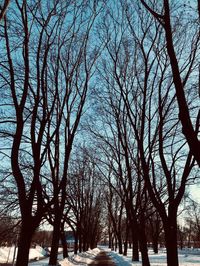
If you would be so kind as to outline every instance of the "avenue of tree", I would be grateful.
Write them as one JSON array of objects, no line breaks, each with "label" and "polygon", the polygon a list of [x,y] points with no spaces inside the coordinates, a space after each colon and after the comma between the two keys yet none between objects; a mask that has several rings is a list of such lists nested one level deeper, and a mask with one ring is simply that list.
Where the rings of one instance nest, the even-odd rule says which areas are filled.
[{"label": "avenue of tree", "polygon": [[[4,1],[0,9],[0,89],[1,93],[0,108],[0,155],[1,161],[0,192],[0,241],[3,245],[17,242],[18,249],[16,266],[27,266],[29,251],[32,241],[37,241],[41,244],[51,246],[49,265],[57,265],[57,257],[60,239],[63,247],[63,256],[68,257],[65,230],[69,227],[75,237],[74,252],[83,251],[93,248],[101,241],[108,242],[109,246],[126,255],[128,247],[132,247],[132,260],[137,262],[141,251],[142,266],[150,266],[148,254],[148,242],[152,245],[154,252],[158,253],[158,243],[166,246],[167,266],[178,266],[178,247],[189,246],[200,243],[200,206],[189,196],[189,186],[198,182],[200,159],[200,143],[199,139],[200,117],[199,90],[200,84],[200,38],[199,31],[200,5],[199,1],[145,1],[117,0],[114,5],[112,1],[73,0],[35,1],[16,0]],[[54,228],[51,235],[38,231],[39,226],[44,223],[48,223]],[[178,216],[184,202],[186,215],[185,226],[178,224]],[[10,230],[16,232],[13,240]]]}]

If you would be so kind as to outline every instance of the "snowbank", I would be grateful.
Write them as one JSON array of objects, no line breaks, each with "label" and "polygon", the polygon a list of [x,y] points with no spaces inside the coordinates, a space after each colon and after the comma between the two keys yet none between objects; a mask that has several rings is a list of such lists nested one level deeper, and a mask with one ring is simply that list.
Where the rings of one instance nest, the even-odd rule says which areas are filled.
[{"label": "snowbank", "polygon": [[90,250],[86,252],[80,253],[76,255],[72,255],[72,256],[66,259],[59,261],[60,265],[63,266],[72,266],[76,265],[83,266],[87,265],[93,261],[93,260],[96,256],[101,250],[99,248],[95,248],[95,249]]},{"label": "snowbank", "polygon": [[[100,249],[96,248],[87,252],[81,253],[77,255],[73,255],[69,258],[61,261],[59,261],[60,265],[65,266],[84,266],[89,264],[100,251]],[[110,250],[110,249],[101,247],[101,249],[104,249],[112,259],[115,262],[116,266],[142,266],[141,258],[140,257],[140,262],[132,262],[131,258],[132,252],[131,248],[128,251],[128,256],[119,255],[118,253]],[[196,254],[190,254],[189,252],[186,254],[179,254],[179,265],[182,266],[199,266],[200,264],[200,250],[198,250]],[[167,266],[166,259],[166,249],[161,249],[158,254],[154,254],[152,250],[149,250],[149,259],[150,257],[151,266]]]},{"label": "snowbank", "polygon": [[[15,246],[11,246],[13,247],[0,247],[0,263],[12,263],[14,255],[14,251],[15,253],[15,259],[16,257],[17,251],[17,247],[15,252]],[[42,247],[38,246],[35,247],[37,248],[31,248],[29,254],[29,260],[37,260],[45,257],[46,252]]]}]

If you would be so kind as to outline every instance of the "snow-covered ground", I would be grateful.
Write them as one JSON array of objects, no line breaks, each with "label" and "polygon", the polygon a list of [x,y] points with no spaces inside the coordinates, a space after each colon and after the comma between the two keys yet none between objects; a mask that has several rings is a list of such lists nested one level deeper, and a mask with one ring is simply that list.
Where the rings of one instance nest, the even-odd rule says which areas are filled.
[{"label": "snow-covered ground", "polygon": [[[179,265],[182,266],[195,266],[200,265],[200,249],[197,253],[196,251],[197,254],[190,254],[186,251],[179,254]],[[126,257],[122,256],[115,252],[109,252],[109,253],[116,265],[125,266],[140,266],[143,264],[140,262],[132,262],[131,259],[131,250],[128,250],[128,256]],[[165,250],[162,250],[158,253],[160,254],[154,254],[153,251],[149,250],[149,259],[150,257],[151,266],[165,266],[167,265],[166,260],[166,254]]]},{"label": "snow-covered ground", "polygon": [[68,259],[65,259],[58,262],[62,265],[60,266],[72,266],[77,265],[81,266],[88,265],[92,262],[95,257],[101,250],[99,248],[95,248],[95,249],[75,255],[70,256]]},{"label": "snow-covered ground", "polygon": [[[109,255],[113,260],[117,266],[140,266],[143,264],[140,262],[131,262],[131,250],[128,250],[128,255],[127,257],[120,255],[116,252],[112,251],[105,247],[101,247],[76,255],[70,254],[70,258],[62,260],[62,254],[58,257],[60,265],[65,266],[85,266],[91,263],[97,254],[103,249],[108,252]],[[200,250],[193,250],[187,249],[189,250],[184,250],[180,252],[179,257],[180,266],[195,266],[200,265]],[[31,248],[29,259],[36,260],[28,264],[31,266],[47,266],[49,259],[44,256],[45,252],[41,247],[37,246],[35,249]],[[167,266],[166,259],[166,254],[165,250],[159,250],[159,254],[155,254],[149,249],[149,255],[151,266]],[[6,262],[12,263],[13,259],[14,251],[14,247],[8,248],[10,247],[2,247],[0,250],[0,263],[8,263]],[[37,261],[38,258],[45,258],[41,260]]]},{"label": "snow-covered ground", "polygon": [[[13,247],[0,247],[0,263],[12,263],[14,258],[14,252],[16,255],[17,251],[17,247],[15,250],[15,246],[11,246]],[[29,258],[31,260],[35,260],[39,259],[44,258],[46,253],[44,249],[42,247],[38,246],[35,247],[37,248],[32,248],[30,249]]]},{"label": "snow-covered ground", "polygon": [[[93,257],[100,252],[100,249],[96,249],[92,250],[85,253],[82,253],[71,258],[60,261],[61,266],[68,266],[81,265],[79,266],[87,265],[91,262]],[[128,256],[123,256],[118,254],[118,253],[106,248],[102,248],[109,253],[109,255],[113,260],[117,266],[140,266],[143,264],[140,262],[132,262],[131,259],[131,250],[132,249],[128,250]],[[181,254],[179,254],[179,258],[180,266],[195,266],[200,265],[200,250],[194,252],[190,252],[187,250],[181,252]],[[167,265],[166,260],[166,254],[165,250],[161,250],[158,254],[154,254],[150,249],[149,252],[149,256],[151,264],[151,266],[165,266]]]}]

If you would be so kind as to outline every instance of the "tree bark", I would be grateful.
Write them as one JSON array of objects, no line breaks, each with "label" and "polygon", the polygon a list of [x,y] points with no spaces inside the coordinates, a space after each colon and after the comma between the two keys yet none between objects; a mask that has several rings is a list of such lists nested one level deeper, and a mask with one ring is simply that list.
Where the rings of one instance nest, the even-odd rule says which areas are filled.
[{"label": "tree bark", "polygon": [[33,234],[35,230],[31,225],[32,224],[25,225],[23,224],[21,228],[20,238],[18,244],[18,251],[17,255],[16,266],[26,266],[28,265],[29,255],[29,251],[31,243],[32,237]]},{"label": "tree bark", "polygon": [[78,252],[78,237],[77,233],[75,233],[75,237],[74,250],[74,254],[77,254]]},{"label": "tree bark", "polygon": [[126,256],[127,256],[128,244],[127,240],[125,240],[124,245],[124,250],[123,255]]},{"label": "tree bark", "polygon": [[65,233],[63,230],[61,233],[61,239],[63,250],[63,258],[67,258],[69,256],[68,253],[68,248],[66,240]]},{"label": "tree bark", "polygon": [[126,256],[127,256],[128,244],[129,229],[129,225],[127,222],[126,227],[126,233],[124,243],[124,250],[123,255]]},{"label": "tree bark", "polygon": [[138,226],[136,222],[136,221],[131,220],[130,222],[132,237],[132,261],[139,261],[139,249],[138,240],[138,236],[137,229],[138,231]]},{"label": "tree bark", "polygon": [[170,219],[170,220],[168,223],[164,224],[165,237],[165,241],[167,254],[167,265],[170,266],[179,266],[178,257],[177,240],[177,222],[175,217],[174,219]]},{"label": "tree bark", "polygon": [[56,266],[57,264],[57,259],[59,243],[60,235],[61,218],[60,215],[56,215],[55,217],[53,233],[51,249],[49,263],[49,265],[54,266],[54,265]]},{"label": "tree bark", "polygon": [[153,236],[152,242],[153,246],[153,250],[155,254],[158,254],[158,238],[155,236]]},{"label": "tree bark", "polygon": [[122,242],[122,238],[120,232],[119,233],[117,237],[118,241],[118,244],[119,254],[123,254]]},{"label": "tree bark", "polygon": [[139,233],[140,233],[139,236],[140,249],[142,258],[142,266],[150,266],[149,258],[148,255],[148,251],[146,235],[145,230],[145,225],[144,221],[140,223],[139,228],[140,226]]},{"label": "tree bark", "polygon": [[[135,214],[132,203],[128,202],[127,201],[126,207],[127,217],[129,221],[130,231],[131,231],[132,243],[132,261],[139,261],[139,253],[138,236],[138,232],[137,234],[138,229],[137,218],[136,220]],[[129,248],[131,248],[131,244],[129,241]]]},{"label": "tree bark", "polygon": [[139,255],[138,240],[138,236],[135,229],[132,229],[132,261],[139,261]]}]

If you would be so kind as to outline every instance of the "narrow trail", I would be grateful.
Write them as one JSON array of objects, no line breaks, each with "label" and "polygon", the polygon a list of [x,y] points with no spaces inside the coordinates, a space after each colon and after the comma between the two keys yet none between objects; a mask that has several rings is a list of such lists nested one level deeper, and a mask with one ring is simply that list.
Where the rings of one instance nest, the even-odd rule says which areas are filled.
[{"label": "narrow trail", "polygon": [[101,266],[115,266],[115,264],[112,260],[107,254],[105,251],[101,251],[95,258],[93,262],[87,265],[94,266],[98,265]]}]

